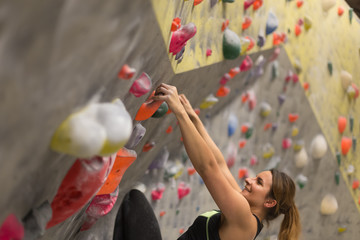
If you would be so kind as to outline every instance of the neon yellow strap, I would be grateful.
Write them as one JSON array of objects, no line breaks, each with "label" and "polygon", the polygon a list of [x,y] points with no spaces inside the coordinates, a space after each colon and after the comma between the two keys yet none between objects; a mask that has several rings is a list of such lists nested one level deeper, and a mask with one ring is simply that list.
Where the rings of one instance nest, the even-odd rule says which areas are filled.
[{"label": "neon yellow strap", "polygon": [[209,240],[208,224],[211,217],[219,212],[214,210],[212,211],[211,211],[201,214],[200,216],[206,217],[207,218],[206,225],[206,232],[207,240]]}]

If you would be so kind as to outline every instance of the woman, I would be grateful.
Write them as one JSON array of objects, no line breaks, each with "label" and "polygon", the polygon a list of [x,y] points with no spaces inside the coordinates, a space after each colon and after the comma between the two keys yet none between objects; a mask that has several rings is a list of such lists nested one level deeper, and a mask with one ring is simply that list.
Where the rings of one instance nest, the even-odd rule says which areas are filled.
[{"label": "woman", "polygon": [[279,240],[287,240],[298,239],[300,232],[300,221],[298,211],[294,203],[295,185],[291,178],[285,174],[276,170],[265,171],[260,173],[255,178],[246,178],[246,184],[243,190],[240,189],[227,166],[222,154],[210,137],[199,118],[184,95],[179,96],[176,87],[165,84],[161,84],[157,88],[153,99],[166,101],[168,105],[178,120],[183,139],[183,142],[189,157],[194,167],[202,178],[212,197],[221,211],[219,212],[209,212],[198,217],[193,224],[178,240],[191,239],[195,239],[250,240],[255,239],[261,230],[262,226],[261,222],[274,219],[281,214],[285,214],[279,233]]}]

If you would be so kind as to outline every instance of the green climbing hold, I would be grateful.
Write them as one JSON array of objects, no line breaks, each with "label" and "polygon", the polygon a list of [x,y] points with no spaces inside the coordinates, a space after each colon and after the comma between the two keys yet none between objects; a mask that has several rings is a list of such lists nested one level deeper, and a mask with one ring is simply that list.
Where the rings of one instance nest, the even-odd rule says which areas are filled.
[{"label": "green climbing hold", "polygon": [[232,3],[236,0],[221,0],[224,2]]},{"label": "green climbing hold", "polygon": [[350,124],[350,131],[353,132],[354,120],[353,116],[350,116],[349,120]]},{"label": "green climbing hold", "polygon": [[246,139],[249,139],[252,135],[253,131],[253,127],[249,127],[245,134]]},{"label": "green climbing hold", "polygon": [[329,61],[327,65],[328,69],[329,72],[332,77],[333,71],[333,67],[332,62]]},{"label": "green climbing hold", "polygon": [[274,61],[273,65],[272,63],[272,76],[271,80],[275,80],[279,75],[279,65],[277,61]]},{"label": "green climbing hold", "polygon": [[223,54],[225,59],[234,59],[238,57],[240,53],[241,46],[240,41],[240,39],[237,34],[232,31],[228,29],[227,28],[224,32],[223,39]]},{"label": "green climbing hold", "polygon": [[341,155],[339,151],[337,151],[336,154],[337,161],[339,166],[341,165]]},{"label": "green climbing hold", "polygon": [[178,210],[176,210],[176,215],[178,215],[180,211]]},{"label": "green climbing hold", "polygon": [[337,171],[335,173],[335,179],[336,185],[339,185],[340,181],[340,173],[341,172]]},{"label": "green climbing hold", "polygon": [[154,118],[160,118],[164,116],[168,111],[168,106],[166,102],[163,102],[158,109],[152,116]]},{"label": "green climbing hold", "polygon": [[353,8],[349,8],[349,20],[350,24],[352,24],[353,12]]},{"label": "green climbing hold", "polygon": [[357,140],[355,136],[353,136],[352,141],[353,150],[355,153],[356,149]]}]

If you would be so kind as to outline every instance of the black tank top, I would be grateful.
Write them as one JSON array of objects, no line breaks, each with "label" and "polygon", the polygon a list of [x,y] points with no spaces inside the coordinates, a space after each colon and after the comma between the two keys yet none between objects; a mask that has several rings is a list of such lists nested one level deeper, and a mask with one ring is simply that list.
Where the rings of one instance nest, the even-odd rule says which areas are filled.
[{"label": "black tank top", "polygon": [[[180,236],[177,240],[220,240],[219,232],[219,228],[221,219],[221,212],[217,210],[213,210],[200,215],[196,218],[194,222],[185,233]],[[257,231],[256,235],[254,239],[258,236],[263,226],[257,216],[253,214],[257,221]]]}]

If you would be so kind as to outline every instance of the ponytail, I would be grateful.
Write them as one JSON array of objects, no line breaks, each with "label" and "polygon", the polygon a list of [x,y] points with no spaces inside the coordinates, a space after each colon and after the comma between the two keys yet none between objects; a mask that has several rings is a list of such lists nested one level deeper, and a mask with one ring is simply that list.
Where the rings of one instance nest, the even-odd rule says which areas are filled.
[{"label": "ponytail", "polygon": [[301,227],[299,213],[297,208],[295,204],[293,203],[291,207],[287,210],[289,211],[284,212],[284,216],[283,220],[281,224],[280,231],[278,237],[279,240],[296,240],[298,239],[301,232]]}]

